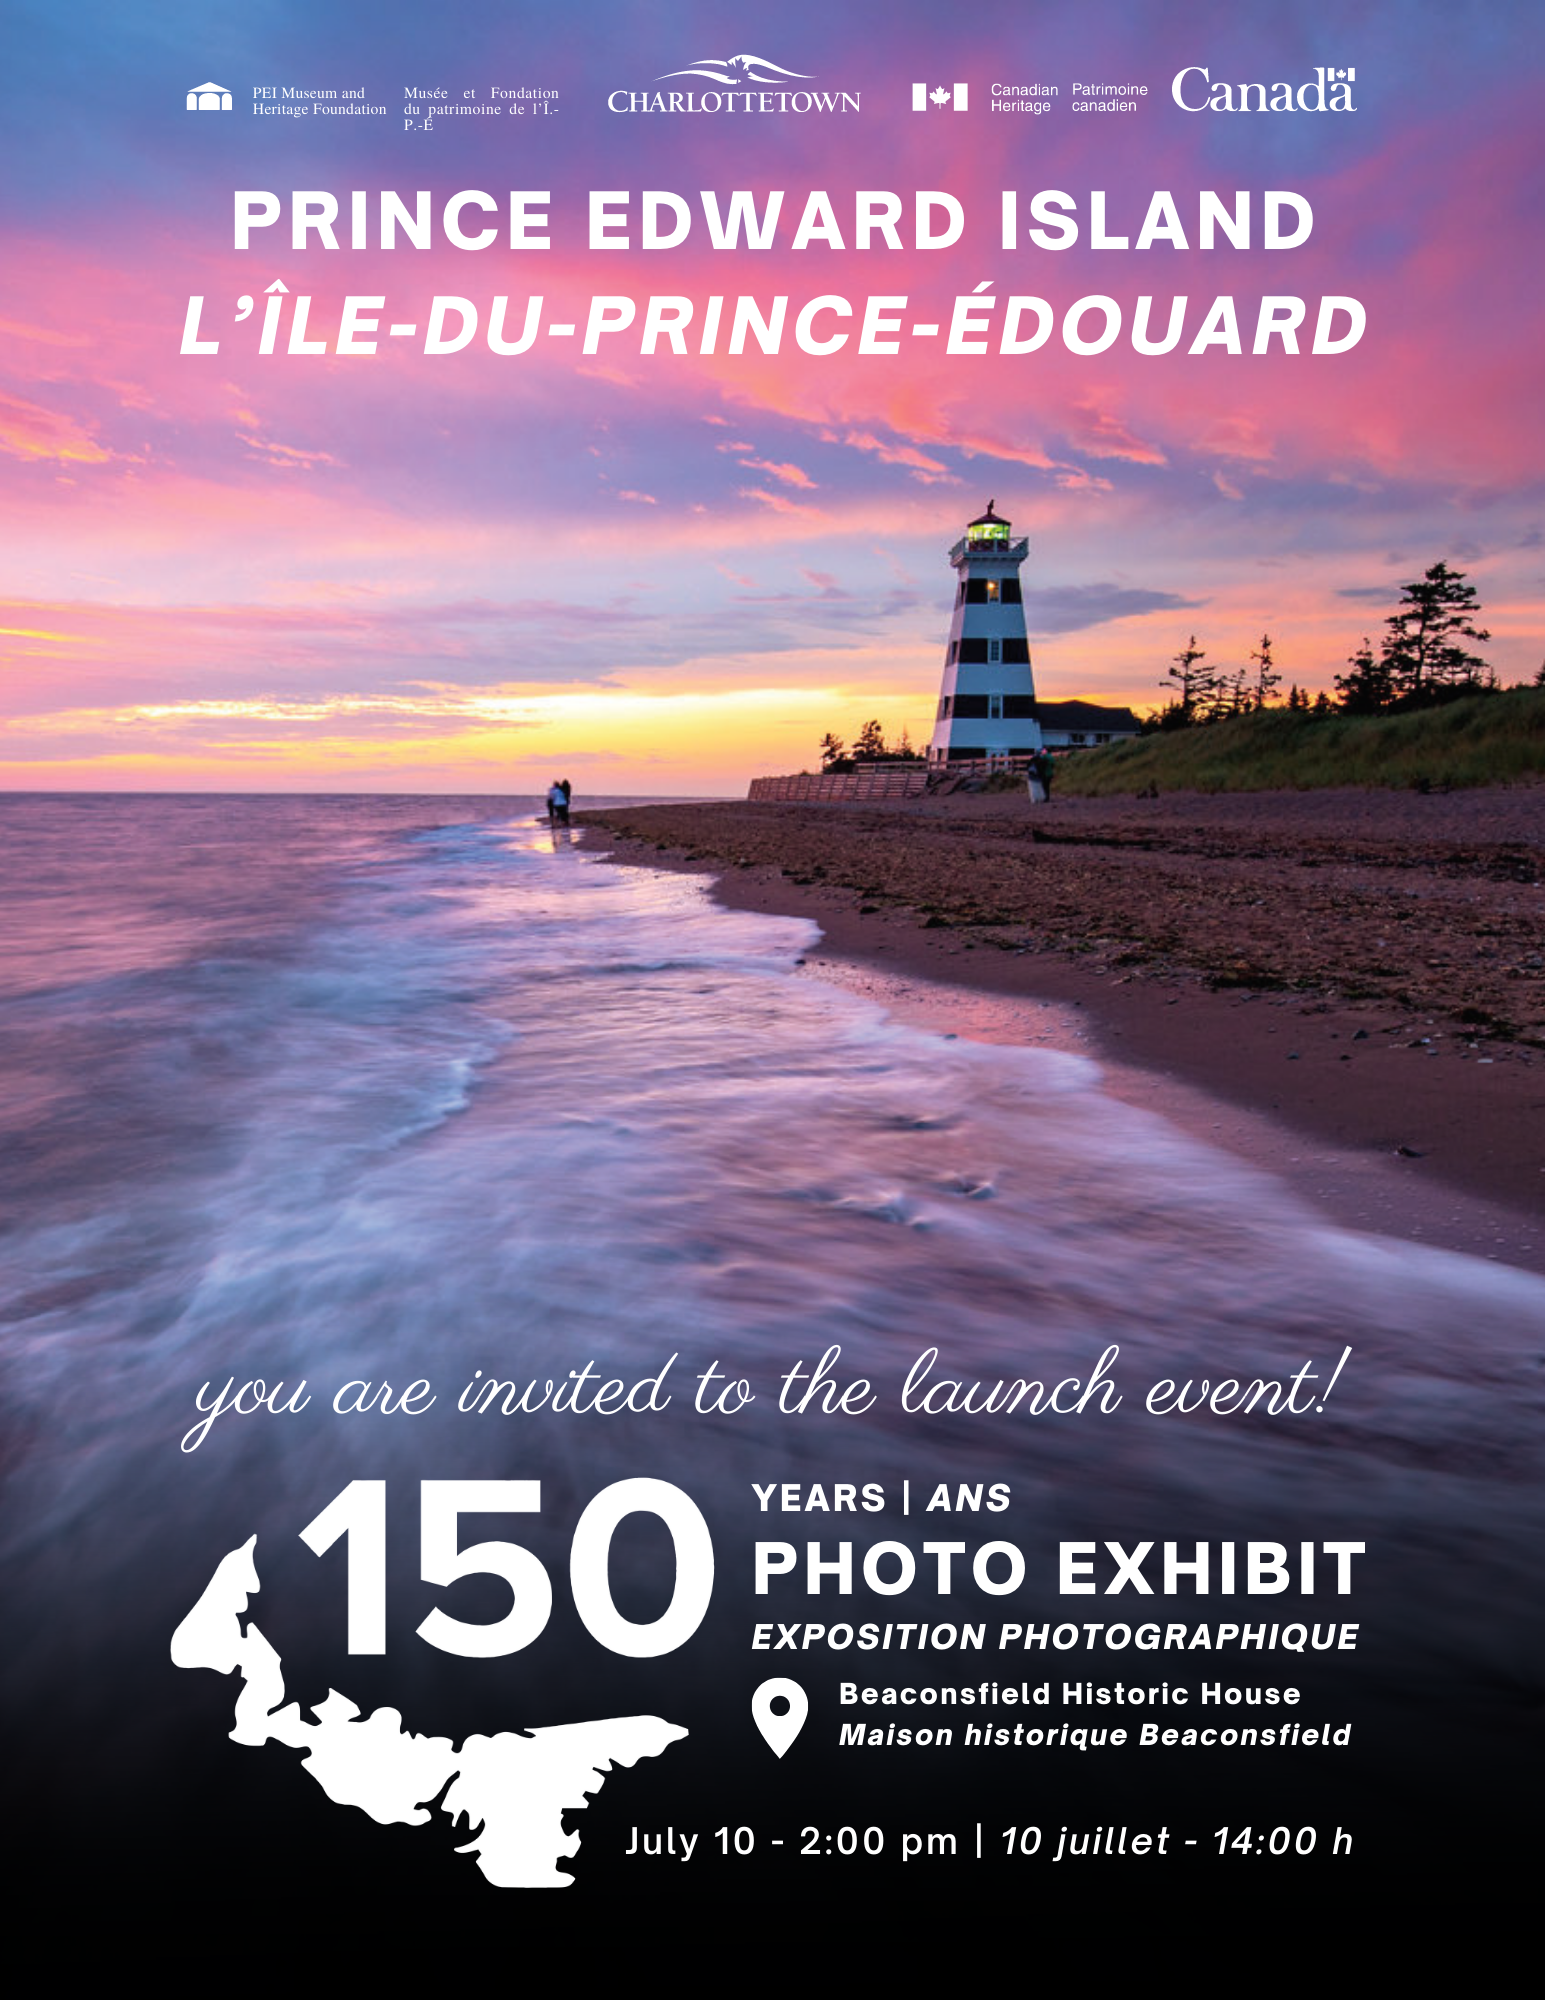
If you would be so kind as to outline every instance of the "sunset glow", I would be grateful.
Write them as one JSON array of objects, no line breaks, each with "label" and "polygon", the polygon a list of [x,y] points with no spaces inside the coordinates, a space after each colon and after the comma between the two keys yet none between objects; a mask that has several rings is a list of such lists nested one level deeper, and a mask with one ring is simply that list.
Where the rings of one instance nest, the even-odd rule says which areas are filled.
[{"label": "sunset glow", "polygon": [[[1287,118],[1188,115],[1170,101],[1177,43],[1143,8],[1105,4],[1064,25],[995,10],[992,73],[1054,77],[1090,42],[1096,12],[1148,97],[1126,120],[913,115],[910,84],[939,35],[932,10],[893,9],[886,48],[824,11],[797,7],[778,28],[813,74],[863,85],[862,116],[723,122],[611,115],[604,79],[649,80],[665,60],[656,25],[621,14],[581,64],[559,26],[523,25],[517,61],[495,27],[467,29],[452,59],[435,24],[372,27],[375,98],[418,68],[460,83],[549,73],[563,116],[508,130],[472,118],[416,134],[387,119],[262,121],[251,113],[253,79],[288,73],[280,28],[253,19],[219,61],[237,82],[231,114],[187,113],[187,80],[119,10],[86,10],[141,86],[114,99],[84,149],[41,115],[60,84],[29,74],[22,219],[8,230],[0,453],[7,565],[0,773],[8,786],[530,787],[558,758],[596,790],[738,791],[755,771],[811,764],[821,736],[869,718],[927,736],[952,588],[944,551],[990,494],[1030,542],[1025,603],[1040,692],[1148,706],[1190,632],[1218,663],[1238,663],[1268,630],[1286,682],[1325,688],[1412,575],[1445,558],[1477,584],[1503,680],[1533,677],[1544,611],[1530,79],[1439,34],[1437,9],[1377,6],[1347,24],[1336,59],[1358,65],[1356,112]],[[347,233],[349,190],[429,189],[435,216],[456,190],[544,188],[550,250],[381,249],[373,205],[368,248],[291,248],[287,221],[232,247],[233,190],[338,190]],[[961,296],[1114,301],[1124,334],[1100,354],[1071,353],[1061,332],[1027,354],[958,352],[910,335],[899,354],[857,352],[864,304],[947,331]],[[1361,301],[1368,331],[1346,354],[1250,352],[1260,300],[1285,295],[1335,298]],[[739,298],[759,317],[830,294],[854,303],[816,323],[841,349],[729,352]],[[786,212],[768,251],[710,248],[703,191],[784,189]],[[1063,253],[1000,244],[1002,191],[1066,190],[1082,233]],[[1253,75],[1286,58],[1226,8],[1191,8],[1188,45],[1229,49],[1231,74]],[[391,339],[388,323],[427,324],[435,297],[468,300],[480,331],[459,353]],[[1252,247],[1198,249],[1199,189],[1248,192]],[[1495,118],[1444,127],[1438,111],[1457,64],[1485,60]],[[1314,211],[1309,240],[1289,251],[1261,246],[1265,189],[1298,190]],[[1093,248],[1091,189],[1110,230],[1136,240],[1163,189],[1188,247]],[[967,220],[945,250],[911,248],[913,196],[948,192]],[[857,247],[858,189],[898,191],[903,247]],[[641,189],[677,190],[689,227],[679,248],[642,248]],[[313,352],[259,351],[255,328],[304,297]],[[338,354],[345,295],[379,304],[375,354]],[[589,191],[616,190],[627,251],[588,248]],[[501,355],[483,337],[496,296],[509,340],[532,319],[578,329]],[[634,303],[633,325],[580,352],[595,297]],[[651,298],[691,302],[682,352],[659,329],[642,352]],[[812,190],[823,190],[841,243],[792,244]],[[358,23],[347,9],[307,42],[313,66],[330,40],[354,74]],[[1186,349],[1226,322],[1214,298],[1236,299],[1243,352]],[[1172,353],[1139,353],[1129,335],[1142,300],[1148,330],[1183,329]],[[191,296],[218,354],[179,352]]]}]

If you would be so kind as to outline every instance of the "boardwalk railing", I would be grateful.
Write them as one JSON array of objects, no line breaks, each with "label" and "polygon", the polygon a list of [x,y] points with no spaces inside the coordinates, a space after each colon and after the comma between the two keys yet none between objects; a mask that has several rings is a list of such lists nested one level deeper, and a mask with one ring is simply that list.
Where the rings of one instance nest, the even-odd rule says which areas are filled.
[{"label": "boardwalk railing", "polygon": [[1025,778],[1034,760],[1028,757],[1001,756],[930,764],[919,762],[862,764],[850,772],[764,777],[751,780],[747,799],[759,802],[864,802],[919,797],[927,793],[946,793],[974,780],[1006,772]]},{"label": "boardwalk railing", "polygon": [[973,759],[955,759],[929,766],[934,788],[938,788],[950,781],[981,778],[1005,772],[1020,776],[1027,776],[1035,760],[1033,756],[1012,756],[1004,755]]},{"label": "boardwalk railing", "polygon": [[928,784],[929,769],[922,761],[897,764],[874,763],[861,765],[850,772],[763,777],[751,780],[747,798],[757,802],[867,802],[923,796]]}]

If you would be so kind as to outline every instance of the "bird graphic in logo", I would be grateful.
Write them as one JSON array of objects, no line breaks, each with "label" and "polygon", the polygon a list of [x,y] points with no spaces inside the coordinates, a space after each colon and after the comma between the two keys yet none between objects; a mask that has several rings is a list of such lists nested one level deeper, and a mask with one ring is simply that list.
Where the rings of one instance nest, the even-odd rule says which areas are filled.
[{"label": "bird graphic in logo", "polygon": [[757,85],[770,85],[785,77],[808,81],[807,73],[792,72],[756,55],[742,54],[726,59],[702,59],[688,68],[668,73],[655,80],[668,80],[673,77],[702,76],[727,89]]}]

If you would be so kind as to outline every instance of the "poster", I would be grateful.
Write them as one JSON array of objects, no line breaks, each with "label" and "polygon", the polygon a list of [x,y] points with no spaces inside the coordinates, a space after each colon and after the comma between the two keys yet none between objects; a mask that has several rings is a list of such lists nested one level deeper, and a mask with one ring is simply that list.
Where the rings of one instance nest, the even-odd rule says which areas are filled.
[{"label": "poster", "polygon": [[1538,25],[1526,9],[1124,7],[649,10],[605,3],[574,20],[531,9],[102,9],[24,20],[9,128],[7,897],[18,951],[8,992],[7,1707],[24,1828],[40,1870],[89,1869],[103,1908],[279,1911],[301,1886],[342,1908],[568,1936],[755,1908],[871,1932],[871,1964],[903,1962],[911,1907],[936,1928],[972,1912],[1339,1908],[1387,1922],[1390,1891],[1514,1842],[1511,1789],[1537,1708],[1537,1276],[1335,1230],[1271,1176],[1115,1102],[1080,1057],[930,1035],[793,974],[808,926],[716,910],[694,878],[603,867],[536,819],[559,768],[586,797],[736,793],[877,710],[927,736],[953,584],[943,553],[990,498],[1028,537],[1032,643],[1064,693],[1143,705],[1193,621],[1243,637],[1264,600],[1319,688],[1412,566],[1449,555],[1484,574],[1505,675],[1524,679],[1538,650]]}]

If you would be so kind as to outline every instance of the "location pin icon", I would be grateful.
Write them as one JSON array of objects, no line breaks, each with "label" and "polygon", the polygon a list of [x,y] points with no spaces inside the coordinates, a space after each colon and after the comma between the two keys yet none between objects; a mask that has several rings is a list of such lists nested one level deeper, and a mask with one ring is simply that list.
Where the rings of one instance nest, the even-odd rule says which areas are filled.
[{"label": "location pin icon", "polygon": [[[751,1706],[753,1719],[764,1739],[777,1757],[782,1758],[800,1734],[808,1715],[808,1700],[804,1690],[797,1682],[787,1678],[771,1678],[761,1684],[753,1694]],[[787,1703],[786,1713],[776,1713],[773,1705],[776,1701]]]}]

